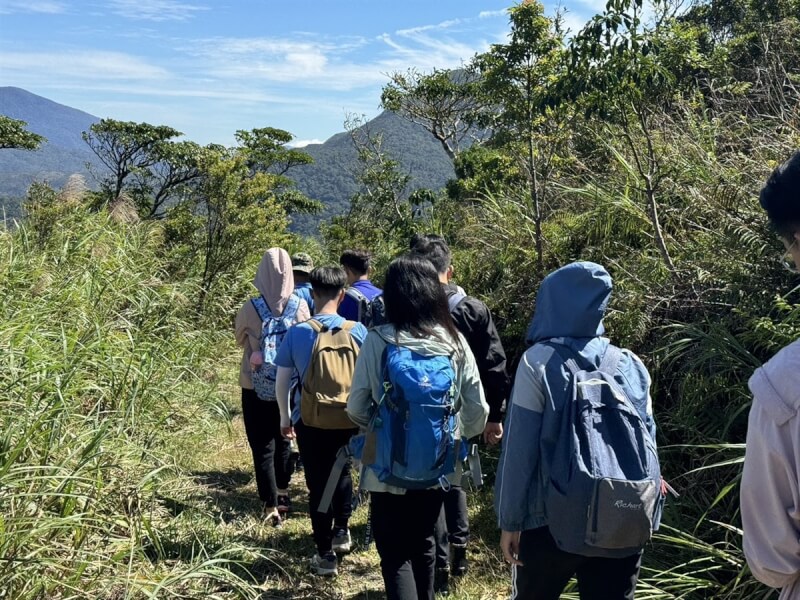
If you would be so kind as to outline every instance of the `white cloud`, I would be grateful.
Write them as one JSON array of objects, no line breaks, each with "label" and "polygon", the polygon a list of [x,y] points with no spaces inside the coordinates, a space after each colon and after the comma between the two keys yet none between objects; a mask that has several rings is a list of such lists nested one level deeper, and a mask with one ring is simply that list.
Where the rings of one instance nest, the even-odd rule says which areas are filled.
[{"label": "white cloud", "polygon": [[146,20],[158,22],[175,20],[180,21],[187,20],[199,11],[208,10],[208,7],[180,2],[173,0],[110,0],[108,5],[116,14],[127,18],[139,20]]},{"label": "white cloud", "polygon": [[0,14],[25,13],[58,14],[65,12],[67,7],[63,2],[53,1],[45,1],[5,0],[0,0]]},{"label": "white cloud", "polygon": [[314,144],[320,144],[324,143],[324,140],[316,139],[311,139],[307,140],[294,140],[287,145],[290,147],[299,148],[303,148],[309,145]]},{"label": "white cloud", "polygon": [[508,12],[507,10],[498,10],[494,11],[481,11],[478,16],[479,19],[483,19],[492,18],[503,16],[507,16]]},{"label": "white cloud", "polygon": [[0,70],[8,77],[14,72],[30,77],[36,77],[38,73],[42,79],[68,79],[72,78],[90,80],[142,80],[167,78],[168,72],[160,67],[149,64],[134,56],[116,52],[92,51],[79,51],[75,52],[0,52]]},{"label": "white cloud", "polygon": [[447,20],[435,25],[425,25],[412,28],[397,30],[395,33],[400,36],[413,36],[423,32],[447,29],[462,23],[463,19],[454,19],[452,20]]}]

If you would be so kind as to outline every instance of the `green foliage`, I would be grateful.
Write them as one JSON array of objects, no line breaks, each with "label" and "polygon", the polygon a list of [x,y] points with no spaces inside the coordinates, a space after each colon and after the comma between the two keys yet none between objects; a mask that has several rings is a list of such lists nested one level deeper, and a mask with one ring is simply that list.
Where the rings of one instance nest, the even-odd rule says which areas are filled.
[{"label": "green foliage", "polygon": [[227,332],[199,329],[191,299],[196,293],[197,281],[169,282],[159,226],[151,222],[120,222],[114,212],[90,211],[83,195],[36,189],[27,205],[31,221],[12,231],[0,230],[0,492],[0,588],[10,599],[31,600],[42,598],[97,598],[214,597],[223,588],[240,598],[255,597],[245,565],[266,556],[260,548],[215,547],[213,540],[190,537],[180,562],[171,553],[183,539],[172,527],[174,506],[185,498],[192,477],[176,463],[173,445],[176,435],[204,431],[228,413],[219,395],[217,371]]},{"label": "green foliage", "polygon": [[4,115],[0,115],[0,149],[13,149],[36,150],[42,143],[46,141],[44,137],[26,130],[27,123],[23,121],[14,119]]}]

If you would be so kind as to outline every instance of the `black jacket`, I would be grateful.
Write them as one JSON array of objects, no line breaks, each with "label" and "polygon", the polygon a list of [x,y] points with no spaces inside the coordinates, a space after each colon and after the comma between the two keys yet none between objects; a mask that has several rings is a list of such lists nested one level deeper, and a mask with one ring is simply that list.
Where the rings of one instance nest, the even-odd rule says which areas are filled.
[{"label": "black jacket", "polygon": [[[502,405],[509,395],[510,381],[506,369],[506,355],[489,309],[484,302],[467,295],[452,309],[451,314],[458,329],[464,335],[476,361],[489,410],[488,422],[497,423],[502,422]],[[445,289],[448,298],[457,293],[457,287],[452,284],[446,284]]]}]

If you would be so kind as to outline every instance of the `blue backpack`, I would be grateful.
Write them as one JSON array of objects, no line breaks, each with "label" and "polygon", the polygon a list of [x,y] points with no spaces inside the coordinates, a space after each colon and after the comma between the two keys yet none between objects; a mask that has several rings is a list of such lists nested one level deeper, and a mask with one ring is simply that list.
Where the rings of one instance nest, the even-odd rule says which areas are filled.
[{"label": "blue backpack", "polygon": [[455,373],[449,356],[425,356],[402,346],[388,344],[382,358],[384,377],[384,394],[376,408],[367,432],[365,446],[374,443],[374,453],[365,449],[362,456],[365,466],[372,469],[379,480],[387,484],[408,489],[426,489],[440,484],[447,488],[445,476],[454,471],[456,455],[456,416],[454,404]]},{"label": "blue backpack", "polygon": [[277,369],[275,362],[280,345],[288,330],[296,321],[296,315],[300,305],[300,298],[292,293],[281,316],[273,316],[263,296],[251,299],[251,301],[262,322],[259,346],[263,356],[263,363],[254,369],[250,376],[258,398],[262,400],[276,400],[276,394],[275,385]]},{"label": "blue backpack", "polygon": [[581,369],[575,359],[558,360],[563,346],[559,346],[547,368],[567,367],[571,378],[563,401],[547,402],[544,419],[555,418],[560,426],[550,470],[550,479],[545,498],[547,524],[558,546],[564,551],[578,555],[614,558],[628,556],[641,550],[658,527],[663,500],[660,468],[655,443],[642,417],[614,376],[622,355],[619,348],[609,345],[598,368]]}]

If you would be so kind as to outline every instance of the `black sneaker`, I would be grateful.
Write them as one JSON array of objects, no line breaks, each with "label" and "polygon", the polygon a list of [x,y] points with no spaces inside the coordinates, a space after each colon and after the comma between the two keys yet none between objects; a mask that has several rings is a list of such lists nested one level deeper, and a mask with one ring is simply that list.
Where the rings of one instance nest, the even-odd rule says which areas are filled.
[{"label": "black sneaker", "polygon": [[287,495],[277,495],[277,508],[278,512],[282,515],[287,515],[291,510],[291,498]]},{"label": "black sneaker", "polygon": [[449,595],[449,568],[436,568],[434,576],[434,593],[443,596]]},{"label": "black sneaker", "polygon": [[450,543],[452,575],[459,577],[465,575],[468,569],[468,562],[466,552],[466,545],[458,545]]}]

